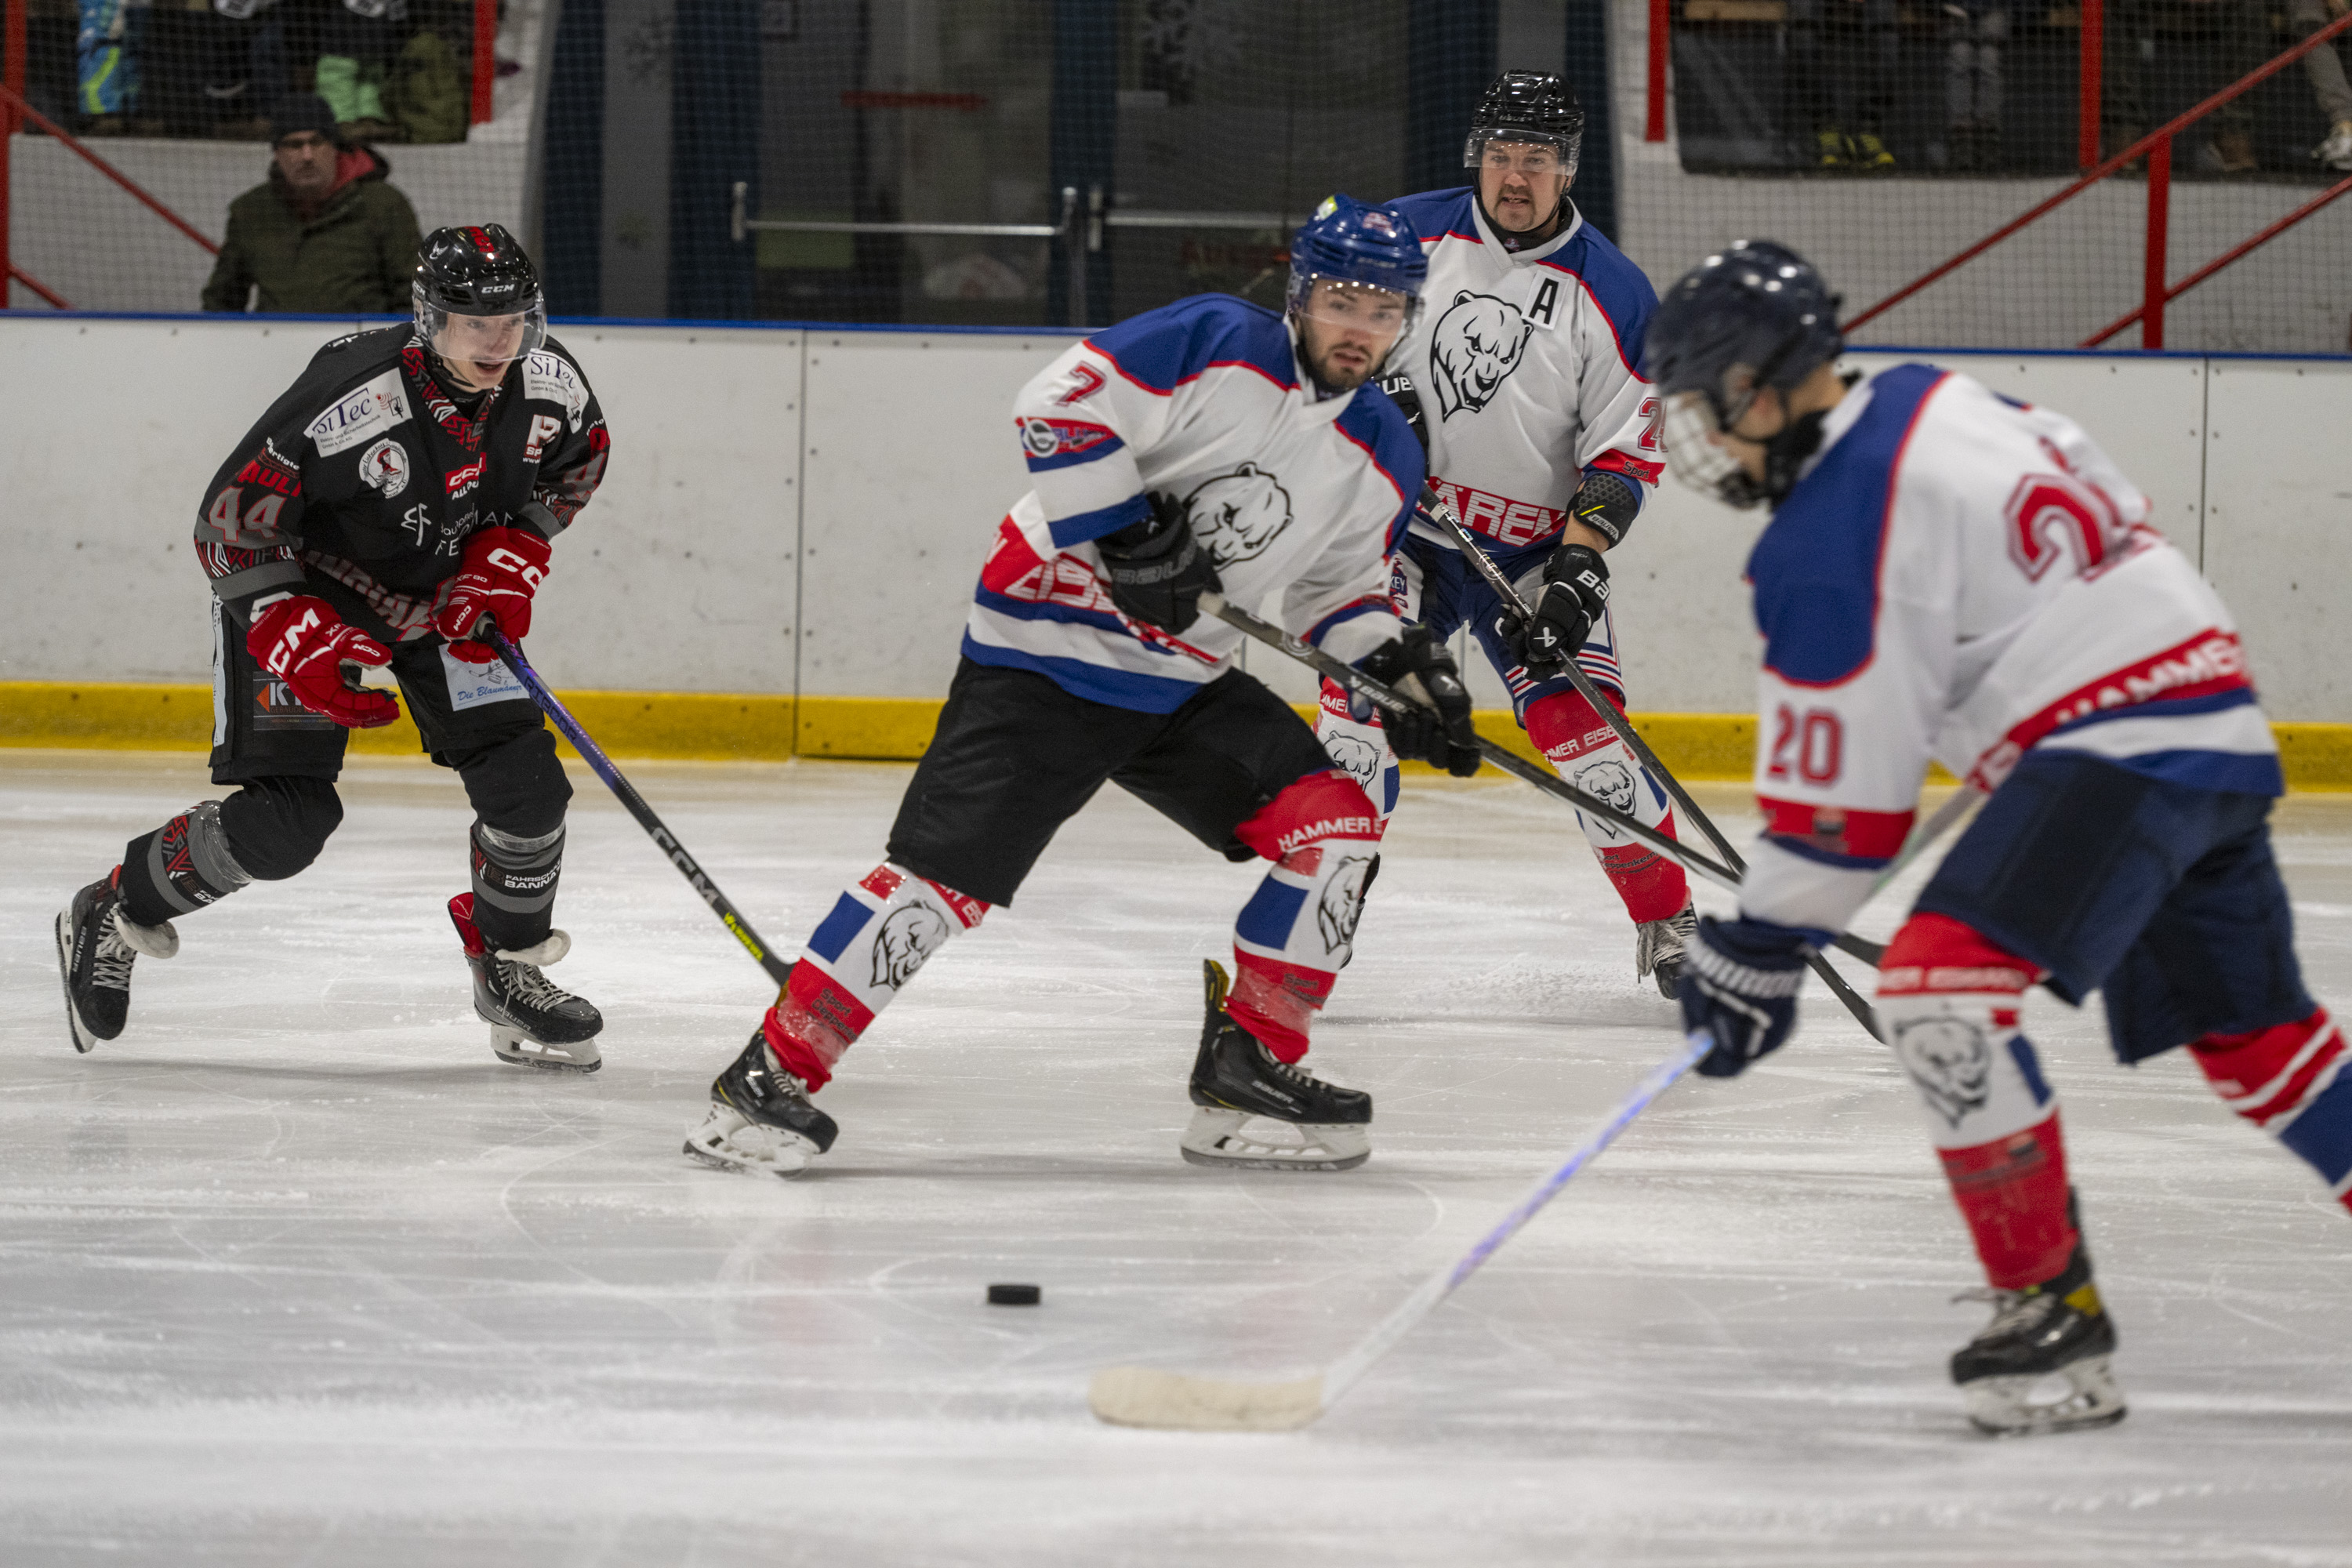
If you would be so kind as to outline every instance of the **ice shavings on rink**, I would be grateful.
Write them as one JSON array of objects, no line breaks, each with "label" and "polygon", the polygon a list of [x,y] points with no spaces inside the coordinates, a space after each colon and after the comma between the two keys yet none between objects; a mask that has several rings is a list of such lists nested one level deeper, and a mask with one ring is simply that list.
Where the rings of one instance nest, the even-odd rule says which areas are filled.
[{"label": "ice shavings on rink", "polygon": [[[466,807],[455,780],[430,768],[371,763],[346,774],[347,820],[312,870],[181,921],[181,956],[139,963],[126,1036],[79,1058],[68,1043],[48,929],[57,908],[162,814],[211,795],[197,758],[18,753],[0,757],[0,1532],[5,1561],[385,1564],[1300,1562],[1696,1564],[2352,1563],[2352,1227],[2295,1161],[2235,1123],[2181,1058],[2114,1068],[2096,1019],[2034,994],[2027,1021],[2067,1100],[2074,1159],[2133,1414],[2113,1431],[2004,1444],[1969,1436],[1942,1364],[1984,1315],[1947,1298],[1979,1279],[1905,1081],[1815,985],[1797,1042],[1739,1081],[1682,1083],[1312,1430],[1281,1437],[1163,1435],[1103,1427],[1084,1408],[1087,1374],[1115,1362],[1251,1378],[1312,1371],[1474,1238],[1673,1047],[1671,1007],[1632,984],[1630,928],[1565,811],[1515,784],[1415,780],[1311,1061],[1378,1098],[1371,1163],[1340,1177],[1262,1176],[1195,1170],[1177,1159],[1203,956],[1219,956],[1257,868],[1226,865],[1114,790],[1066,827],[1016,903],[941,954],[845,1062],[821,1101],[844,1127],[834,1153],[798,1184],[730,1176],[690,1164],[677,1144],[774,990],[592,778],[579,773],[559,921],[576,939],[560,978],[604,1010],[604,1071],[575,1080],[495,1061],[441,903],[465,885]],[[631,774],[766,937],[790,949],[879,850],[906,770],[819,763],[771,768],[633,764]],[[2352,796],[2288,804],[2278,840],[2315,992],[2352,1004]],[[1041,1308],[989,1309],[984,1284],[1037,1280]],[[1739,790],[1701,801],[1751,831]],[[1901,906],[1890,896],[1860,921],[1884,938]]]}]

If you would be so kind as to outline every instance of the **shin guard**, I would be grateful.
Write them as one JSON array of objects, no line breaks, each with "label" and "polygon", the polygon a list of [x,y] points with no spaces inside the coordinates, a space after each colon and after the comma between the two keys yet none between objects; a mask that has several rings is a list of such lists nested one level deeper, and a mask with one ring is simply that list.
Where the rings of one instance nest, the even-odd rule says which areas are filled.
[{"label": "shin guard", "polygon": [[1328,679],[1322,684],[1317,724],[1317,735],[1334,766],[1349,776],[1373,802],[1382,831],[1397,807],[1401,794],[1400,763],[1390,748],[1377,715],[1361,720],[1352,718],[1347,691]]},{"label": "shin guard", "polygon": [[247,885],[254,879],[234,856],[222,824],[220,802],[206,800],[127,845],[119,883],[127,917],[142,926],[155,926],[216,902]]},{"label": "shin guard", "polygon": [[845,890],[802,952],[788,982],[763,1020],[763,1032],[780,1064],[813,1092],[828,1081],[835,1064],[902,987],[950,938],[980,923],[990,906],[886,862]]},{"label": "shin guard", "polygon": [[552,907],[560,877],[565,828],[560,824],[551,832],[528,837],[507,832],[477,820],[469,836],[473,919],[492,949],[520,952],[546,940],[551,930]]},{"label": "shin guard", "polygon": [[1324,1005],[1338,971],[1349,962],[1365,893],[1377,869],[1381,820],[1370,800],[1352,779],[1335,771],[1300,778],[1236,828],[1236,837],[1275,864],[1237,918],[1234,944],[1238,974],[1225,1009],[1282,1061],[1294,1064],[1307,1053],[1311,1016]]},{"label": "shin guard", "polygon": [[1948,1183],[1993,1287],[2019,1290],[2053,1279],[2065,1268],[2079,1238],[2070,1212],[2065,1157],[2057,1101],[2020,1026],[2022,993],[2038,977],[2036,967],[1947,916],[1922,913],[1912,916],[1885,952],[1880,975],[1877,1007],[1888,1039],[1920,1094]]},{"label": "shin guard", "polygon": [[[1528,701],[1523,717],[1528,735],[1564,780],[1646,826],[1678,838],[1670,801],[1604,720],[1580,693],[1567,689]],[[1600,863],[1636,924],[1667,919],[1680,912],[1689,901],[1686,876],[1682,867],[1602,822],[1579,813],[1579,821]]]},{"label": "shin guard", "polygon": [[2192,1043],[2190,1050],[2217,1093],[2244,1120],[2267,1131],[2314,1169],[2339,1200],[2352,1209],[2352,1058],[2339,1028],[2323,1006],[2298,1022],[2237,1035],[2209,1035]]}]

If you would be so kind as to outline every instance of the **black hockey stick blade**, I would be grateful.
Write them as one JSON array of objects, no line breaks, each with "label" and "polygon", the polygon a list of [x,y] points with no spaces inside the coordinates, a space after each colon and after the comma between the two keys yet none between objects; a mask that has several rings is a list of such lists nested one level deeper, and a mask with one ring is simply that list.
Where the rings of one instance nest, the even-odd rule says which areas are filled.
[{"label": "black hockey stick blade", "polygon": [[493,625],[486,624],[477,635],[491,646],[541,709],[572,744],[696,892],[754,959],[781,987],[788,981],[793,965],[766,943],[530,665],[520,648]]}]

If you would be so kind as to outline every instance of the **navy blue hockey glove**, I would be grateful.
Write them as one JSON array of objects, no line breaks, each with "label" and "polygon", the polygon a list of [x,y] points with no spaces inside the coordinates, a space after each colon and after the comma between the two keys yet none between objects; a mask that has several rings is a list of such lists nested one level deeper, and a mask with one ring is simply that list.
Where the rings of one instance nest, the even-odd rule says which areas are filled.
[{"label": "navy blue hockey glove", "polygon": [[1609,572],[1601,554],[1586,545],[1572,543],[1557,548],[1545,565],[1543,592],[1533,605],[1533,617],[1526,627],[1523,642],[1514,639],[1511,646],[1529,673],[1538,678],[1558,672],[1582,646],[1606,608],[1609,596]]},{"label": "navy blue hockey glove", "polygon": [[1096,541],[1116,605],[1127,615],[1172,635],[1181,635],[1199,618],[1199,597],[1205,592],[1223,590],[1211,556],[1194,541],[1183,506],[1170,496],[1151,495],[1152,516]]},{"label": "navy blue hockey glove", "polygon": [[[1406,626],[1401,637],[1382,645],[1358,663],[1358,668],[1416,701],[1409,714],[1378,710],[1391,749],[1401,758],[1425,761],[1459,778],[1475,774],[1481,762],[1469,697],[1458,668],[1445,647],[1423,625]],[[1406,684],[1410,678],[1418,678],[1421,692]]]},{"label": "navy blue hockey glove", "polygon": [[1743,919],[1726,923],[1707,915],[1698,921],[1697,939],[1686,954],[1679,991],[1686,1034],[1712,1037],[1714,1047],[1696,1066],[1701,1075],[1735,1077],[1756,1060],[1780,1047],[1792,1031],[1796,1016],[1796,994],[1805,969],[1806,940],[1801,932],[1767,921]]}]

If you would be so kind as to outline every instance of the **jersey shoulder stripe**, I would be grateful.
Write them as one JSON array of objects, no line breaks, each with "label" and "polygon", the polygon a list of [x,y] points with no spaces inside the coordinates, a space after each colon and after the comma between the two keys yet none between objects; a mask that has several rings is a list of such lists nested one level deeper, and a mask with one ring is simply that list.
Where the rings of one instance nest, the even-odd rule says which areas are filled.
[{"label": "jersey shoulder stripe", "polygon": [[1424,247],[1450,237],[1474,244],[1483,244],[1471,214],[1472,192],[1468,185],[1403,196],[1390,204],[1404,214]]},{"label": "jersey shoulder stripe", "polygon": [[1284,391],[1297,387],[1289,335],[1279,315],[1232,295],[1203,295],[1148,311],[1088,338],[1088,345],[1112,363],[1124,378],[1144,391],[1164,396],[1214,367],[1248,367]]},{"label": "jersey shoulder stripe", "polygon": [[1365,451],[1377,470],[1397,492],[1402,509],[1391,523],[1388,549],[1391,553],[1401,542],[1425,480],[1425,459],[1404,416],[1386,394],[1370,384],[1360,389],[1335,423],[1341,435]]},{"label": "jersey shoulder stripe", "polygon": [[1764,668],[1793,685],[1823,687],[1841,684],[1866,668],[1874,653],[1881,566],[1893,516],[1896,476],[1906,448],[1933,391],[1946,380],[1947,372],[1912,363],[1886,371],[1871,381],[1869,405],[1778,509],[1747,563],[1758,628],[1766,640]]},{"label": "jersey shoulder stripe", "polygon": [[1577,279],[1611,329],[1625,368],[1640,375],[1647,326],[1657,307],[1657,297],[1646,275],[1588,222],[1581,225],[1573,238],[1555,253],[1538,259],[1535,265],[1570,274]]}]

